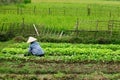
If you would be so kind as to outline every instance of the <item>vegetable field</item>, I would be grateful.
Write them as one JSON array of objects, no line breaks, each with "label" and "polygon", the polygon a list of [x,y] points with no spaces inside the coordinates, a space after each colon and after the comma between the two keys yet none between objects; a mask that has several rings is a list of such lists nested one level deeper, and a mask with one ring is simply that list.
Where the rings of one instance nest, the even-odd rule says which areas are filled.
[{"label": "vegetable field", "polygon": [[[0,42],[0,57],[0,80],[120,80],[120,16],[120,0],[31,0],[31,3],[22,4],[15,4],[16,0],[12,1],[13,0],[8,0],[6,4],[0,3]],[[32,36],[37,38],[39,43],[44,51],[46,55],[41,57],[35,56],[24,56],[28,51],[29,44],[25,43],[28,36]],[[1,0],[5,2],[6,0]],[[8,2],[10,1],[13,3]]]},{"label": "vegetable field", "polygon": [[[119,72],[120,74],[120,63],[119,65],[120,59],[120,45],[115,45],[111,44],[107,45],[93,44],[80,44],[60,43],[41,43],[40,42],[41,46],[45,52],[45,56],[44,57],[28,56],[23,56],[26,52],[27,54],[27,48],[29,45],[25,43],[14,43],[16,44],[11,44],[1,50],[0,58],[1,62],[0,73],[2,74],[1,77],[2,79],[6,74],[10,76],[7,76],[7,78],[11,80],[14,75],[14,78],[18,78],[18,80],[21,76],[24,79],[30,79],[34,78],[39,80],[39,79],[43,80],[46,79],[51,80],[51,79],[55,80],[59,79],[66,80],[66,79],[79,80],[88,79],[86,80],[95,79],[93,80],[100,79],[106,80],[115,79],[119,79],[120,77]],[[100,77],[95,77],[95,76],[99,76]],[[9,66],[7,67],[4,66]]]}]

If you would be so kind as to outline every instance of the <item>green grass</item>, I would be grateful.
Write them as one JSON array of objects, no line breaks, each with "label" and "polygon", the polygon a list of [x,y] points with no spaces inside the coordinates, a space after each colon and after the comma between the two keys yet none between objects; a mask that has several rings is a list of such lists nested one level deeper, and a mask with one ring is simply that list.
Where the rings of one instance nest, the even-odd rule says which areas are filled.
[{"label": "green grass", "polygon": [[59,3],[57,2],[62,3],[74,3],[87,4],[94,4],[92,3],[99,4],[112,4],[116,5],[119,4],[117,0],[116,1],[114,0],[32,0],[33,4],[35,1],[35,3],[44,2],[52,2],[50,3],[54,2]]},{"label": "green grass", "polygon": [[[49,1],[47,0],[45,1],[41,0],[41,1],[37,3],[25,4],[8,5],[4,6],[0,6],[0,31],[3,25],[4,29],[3,32],[8,30],[9,31],[9,26],[13,26],[11,27],[15,35],[18,34],[22,35],[31,34],[35,34],[35,32],[32,24],[36,24],[38,31],[40,34],[41,41],[58,41],[54,38],[57,36],[63,31],[63,33],[66,38],[60,39],[64,41],[63,42],[67,41],[68,42],[72,42],[67,39],[66,35],[72,37],[74,37],[70,35],[75,35],[72,33],[67,31],[70,30],[71,30],[75,29],[77,17],[79,20],[79,24],[78,29],[81,30],[96,30],[97,22],[95,21],[107,21],[105,22],[99,22],[98,26],[98,30],[108,30],[108,21],[111,20],[117,20],[119,21],[120,19],[119,14],[120,16],[120,9],[119,5],[120,3],[117,1],[106,1],[100,0],[102,1],[94,0],[84,0],[86,1],[80,0],[82,1],[77,0],[73,1],[73,0],[66,1],[64,0],[60,1],[56,0]],[[104,31],[102,36],[101,32],[99,32],[96,34],[90,32],[86,33],[82,32],[78,34],[81,36],[79,36],[82,41],[78,40],[78,42],[89,43],[97,43],[98,40],[102,37],[109,35],[111,37],[109,33],[106,33],[104,34]],[[21,26],[23,21],[21,20],[24,18],[25,26],[25,30],[24,28],[25,33],[21,34]],[[119,27],[114,27],[113,30],[119,30]],[[90,13],[88,16],[88,7],[90,7]],[[113,34],[112,39],[114,39],[116,38],[116,34],[115,36],[115,38]],[[119,26],[119,22],[115,24],[117,26]],[[8,22],[4,24],[4,27],[3,24],[4,22]],[[94,35],[97,35],[97,37],[94,37]],[[97,38],[94,40],[93,42],[93,38]],[[21,23],[19,24],[17,26],[17,23]],[[9,23],[13,23],[12,25]],[[85,40],[85,41],[82,40],[86,39]],[[113,40],[109,41],[112,42],[112,41]],[[28,28],[30,27],[31,29]],[[87,35],[90,34],[89,36]],[[59,39],[58,42],[60,41]],[[18,10],[19,8],[19,12]],[[21,11],[22,9],[22,13]],[[83,37],[84,35],[84,39]],[[91,39],[92,37],[92,41]]]},{"label": "green grass", "polygon": [[[90,3],[87,1],[80,1],[79,3],[75,3],[71,0],[70,1],[72,2],[64,3],[64,0],[60,3],[58,2],[54,2],[54,1],[50,3],[49,2],[33,3],[24,5],[24,4],[17,5],[5,6],[0,6],[0,9],[16,9],[13,11],[7,10],[7,14],[4,14],[4,11],[0,12],[0,23],[3,22],[7,22],[14,23],[18,22],[20,23],[22,22],[22,18],[25,18],[25,23],[32,24],[37,24],[44,25],[45,28],[53,29],[54,30],[59,31],[73,29],[76,23],[76,20],[78,17],[80,22],[79,29],[84,30],[90,30],[90,27],[93,30],[97,29],[96,28],[96,22],[91,23],[89,22],[83,22],[86,21],[93,21],[100,20],[104,21],[113,20],[120,20],[119,16],[118,18],[120,11],[120,6],[115,4],[120,4],[116,1],[100,1],[94,0],[96,1],[91,1]],[[22,15],[18,15],[17,12],[17,8],[18,6],[22,8],[25,10]],[[88,6],[90,7],[91,11],[90,16],[88,16],[87,12]],[[103,26],[107,26],[106,23],[102,23],[99,25]],[[36,7],[36,11],[34,15],[34,6]],[[110,18],[110,11],[112,16]],[[49,12],[49,7],[50,9],[50,15]],[[25,11],[27,10],[32,10],[30,11]],[[104,30],[106,29],[108,28],[104,28]],[[78,2],[77,0],[76,2]]]}]

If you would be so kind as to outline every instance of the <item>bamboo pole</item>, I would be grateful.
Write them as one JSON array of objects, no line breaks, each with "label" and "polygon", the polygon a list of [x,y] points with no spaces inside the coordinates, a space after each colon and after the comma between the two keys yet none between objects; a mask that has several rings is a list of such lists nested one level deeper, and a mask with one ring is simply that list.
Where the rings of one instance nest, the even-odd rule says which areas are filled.
[{"label": "bamboo pole", "polygon": [[36,32],[37,36],[39,36],[38,30],[37,29],[34,23],[33,26]]}]

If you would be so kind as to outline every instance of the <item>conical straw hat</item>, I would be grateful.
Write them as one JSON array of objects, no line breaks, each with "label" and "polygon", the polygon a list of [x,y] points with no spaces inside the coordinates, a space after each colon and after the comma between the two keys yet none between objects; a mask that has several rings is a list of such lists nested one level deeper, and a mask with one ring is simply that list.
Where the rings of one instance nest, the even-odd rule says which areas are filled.
[{"label": "conical straw hat", "polygon": [[29,37],[28,41],[26,42],[29,43],[36,41],[37,39],[33,37]]}]

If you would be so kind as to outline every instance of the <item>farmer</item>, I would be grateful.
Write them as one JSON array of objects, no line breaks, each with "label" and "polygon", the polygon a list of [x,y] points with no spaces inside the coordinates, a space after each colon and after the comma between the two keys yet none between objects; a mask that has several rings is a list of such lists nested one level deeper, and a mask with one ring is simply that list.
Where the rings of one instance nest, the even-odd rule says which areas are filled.
[{"label": "farmer", "polygon": [[39,57],[44,56],[44,52],[37,41],[36,42],[37,39],[33,37],[29,37],[28,41],[26,42],[29,43],[30,43],[30,45],[28,49],[28,54],[25,54],[25,56],[33,55],[37,56],[41,56]]}]

